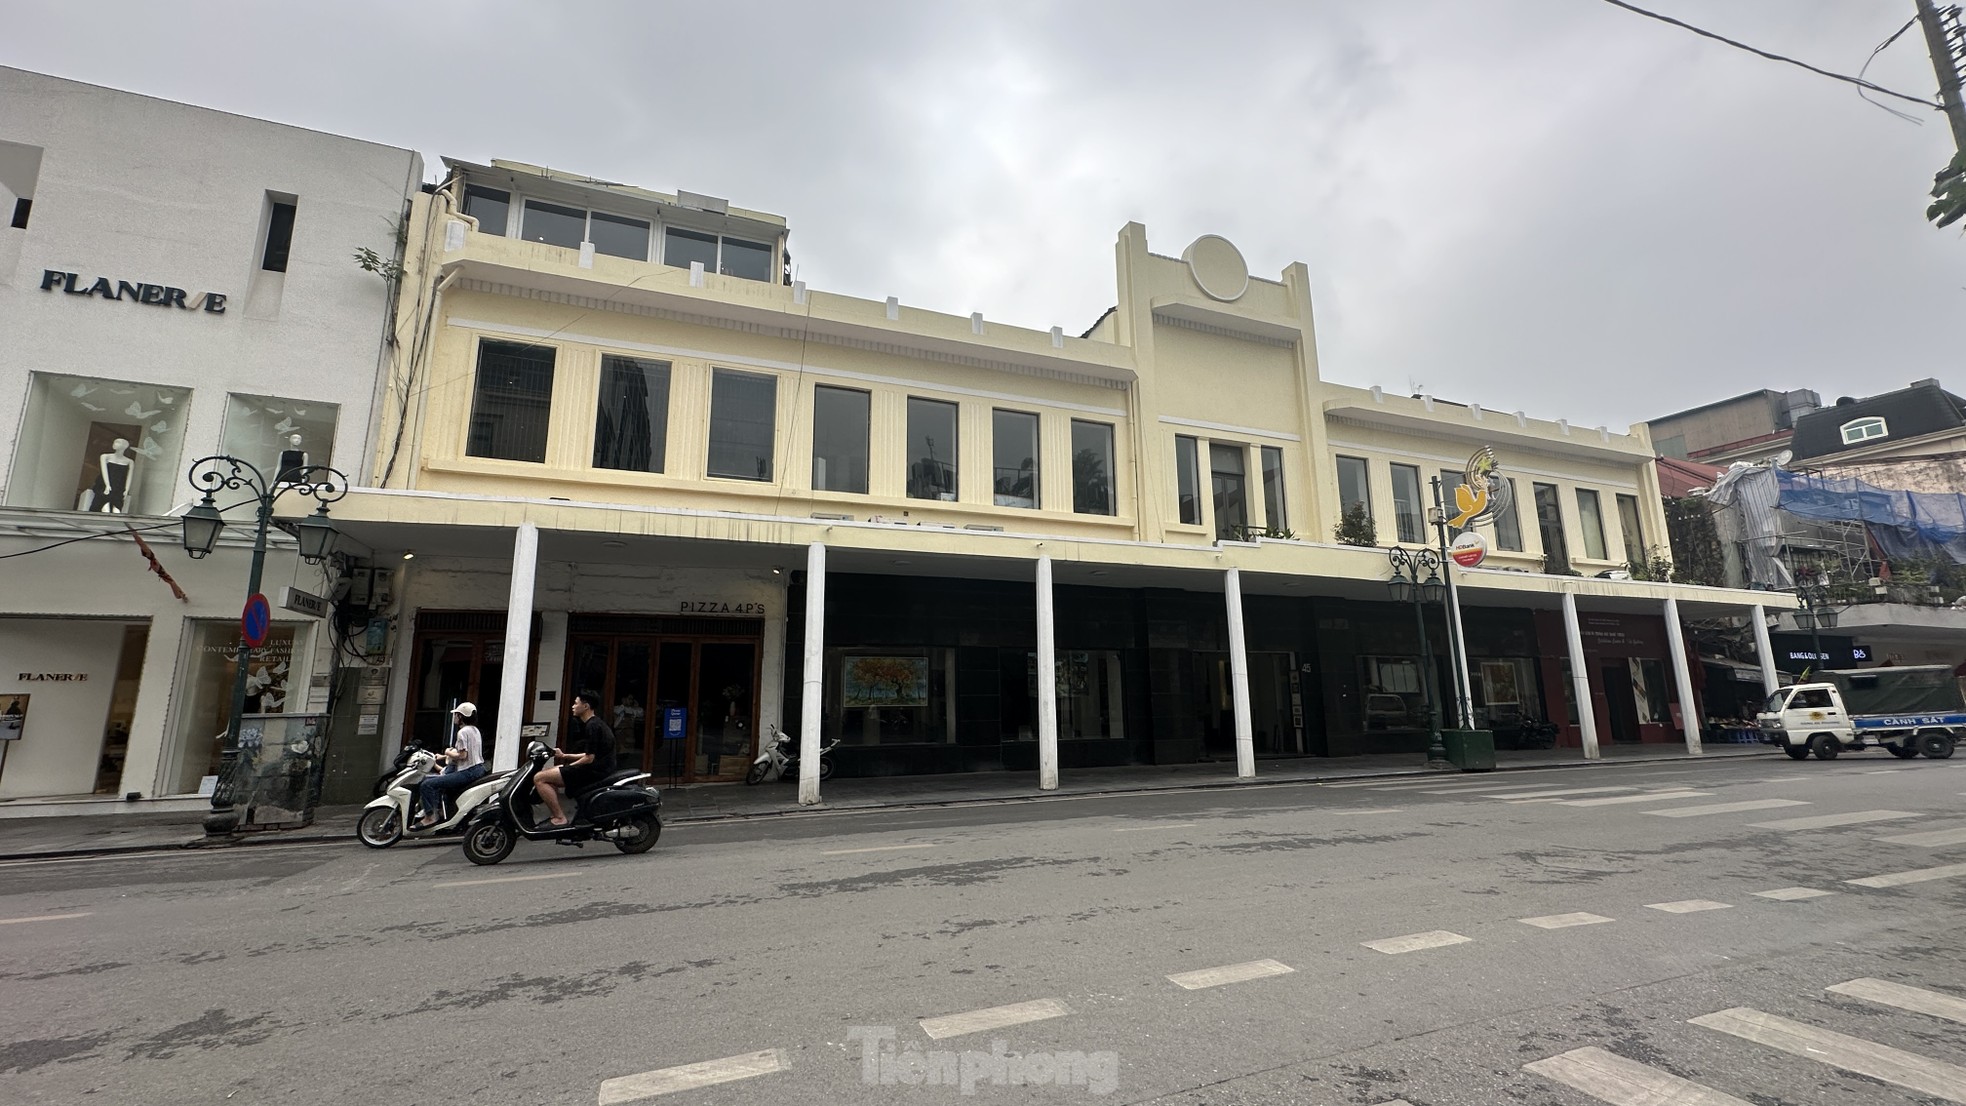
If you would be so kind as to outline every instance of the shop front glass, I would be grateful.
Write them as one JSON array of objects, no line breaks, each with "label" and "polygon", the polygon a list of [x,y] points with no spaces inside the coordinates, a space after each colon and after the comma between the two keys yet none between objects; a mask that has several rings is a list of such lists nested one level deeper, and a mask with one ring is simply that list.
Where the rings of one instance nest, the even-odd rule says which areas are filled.
[{"label": "shop front glass", "polygon": [[[230,716],[237,669],[238,625],[230,620],[200,620],[187,625],[186,650],[178,683],[180,705],[175,728],[173,769],[165,782],[169,794],[198,793],[203,777],[218,775]],[[265,644],[248,655],[245,713],[276,714],[301,709],[305,704],[293,697],[304,690],[295,667],[297,638],[305,642],[296,625],[275,623],[269,630]]]},{"label": "shop front glass", "polygon": [[845,746],[953,743],[956,739],[954,684],[955,650],[943,648],[904,649],[828,649],[826,691],[826,739],[839,738]]}]

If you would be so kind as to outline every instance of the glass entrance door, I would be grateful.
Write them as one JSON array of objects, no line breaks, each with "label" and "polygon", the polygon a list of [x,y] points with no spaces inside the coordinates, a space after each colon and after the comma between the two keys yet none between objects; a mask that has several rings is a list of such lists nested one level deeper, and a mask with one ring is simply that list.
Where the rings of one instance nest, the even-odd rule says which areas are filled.
[{"label": "glass entrance door", "polygon": [[[756,641],[613,635],[574,638],[569,644],[566,702],[585,688],[602,697],[601,715],[616,732],[618,764],[686,782],[742,779],[756,750],[760,644]],[[684,711],[683,738],[665,740],[664,717],[671,708]]]}]

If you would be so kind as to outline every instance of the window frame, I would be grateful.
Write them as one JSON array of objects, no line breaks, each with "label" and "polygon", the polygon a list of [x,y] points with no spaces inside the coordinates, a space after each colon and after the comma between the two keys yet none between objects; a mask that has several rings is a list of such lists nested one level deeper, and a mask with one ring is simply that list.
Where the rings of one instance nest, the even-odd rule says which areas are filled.
[{"label": "window frame", "polygon": [[[471,403],[466,423],[463,457],[529,464],[544,464],[551,455],[552,439],[552,407],[555,387],[559,380],[559,347],[551,344],[480,336],[473,361]],[[521,350],[542,350],[551,356],[545,374],[544,408],[539,436],[539,458],[508,457],[490,453],[473,452],[473,441],[476,437],[481,393],[480,388],[487,349],[493,346],[503,346]]]},{"label": "window frame", "polygon": [[[1096,420],[1073,418],[1068,428],[1072,451],[1073,513],[1111,517],[1118,515],[1117,461],[1117,438],[1116,427],[1113,423]],[[1080,502],[1080,448],[1078,439],[1081,426],[1104,434],[1105,457],[1104,498],[1103,509],[1083,509]]]},{"label": "window frame", "polygon": [[[961,426],[961,405],[955,401],[923,396],[908,395],[904,405],[904,491],[907,498],[936,502],[955,502],[960,498],[961,476],[960,453],[962,431]],[[940,490],[931,490],[932,481],[925,479],[918,483],[913,470],[918,461],[914,458],[915,420],[917,405],[947,409],[949,426],[954,440],[948,444],[949,459],[945,462],[938,459],[933,463],[946,469],[948,488]],[[916,488],[930,490],[931,494],[917,494]]]},{"label": "window frame", "polygon": [[1596,489],[1577,487],[1573,489],[1579,517],[1580,535],[1583,540],[1585,559],[1597,561],[1608,560],[1609,547],[1606,541],[1601,495]]},{"label": "window frame", "polygon": [[[1888,437],[1890,433],[1887,420],[1880,416],[1871,415],[1851,420],[1839,426],[1839,434],[1843,445],[1854,445]],[[1876,433],[1868,432],[1874,428]]]},{"label": "window frame", "polygon": [[1619,519],[1624,548],[1629,563],[1634,567],[1644,567],[1649,559],[1645,542],[1638,496],[1618,492],[1614,497]]},{"label": "window frame", "polygon": [[[1395,462],[1389,464],[1393,501],[1393,510],[1396,540],[1405,543],[1422,543],[1426,541],[1426,519],[1423,482],[1418,465]],[[1413,482],[1413,503],[1410,515],[1400,510],[1399,477],[1403,471],[1411,474]],[[1406,524],[1411,519],[1413,533],[1409,536]]]},{"label": "window frame", "polygon": [[[775,482],[778,469],[776,455],[778,443],[777,420],[779,397],[779,378],[776,374],[712,365],[711,372],[709,417],[706,422],[705,449],[705,477],[712,479],[725,479],[768,484]],[[714,460],[717,443],[716,429],[717,417],[717,383],[720,378],[744,378],[765,381],[771,384],[770,422],[766,449],[767,471],[761,475],[739,474],[714,471]]]},{"label": "window frame", "polygon": [[[991,416],[992,425],[991,444],[992,461],[991,486],[994,506],[1036,510],[1043,510],[1042,482],[1043,467],[1042,448],[1043,421],[1041,413],[1013,408],[992,407]],[[1003,467],[996,464],[998,449],[999,430],[997,419],[1004,414],[1029,419],[1031,427],[1031,482],[1029,503],[1005,502],[1005,500],[1024,498],[999,492],[999,473]]]},{"label": "window frame", "polygon": [[[1249,444],[1242,442],[1210,439],[1209,444],[1210,501],[1214,524],[1214,533],[1217,540],[1246,540],[1250,526],[1249,495]],[[1239,482],[1238,499],[1241,518],[1239,522],[1225,522],[1221,505],[1222,493],[1219,484],[1224,474],[1216,465],[1217,451],[1238,456],[1239,469],[1231,475]]]},{"label": "window frame", "polygon": [[1522,553],[1525,549],[1520,523],[1518,490],[1513,478],[1504,476],[1509,482],[1510,495],[1505,509],[1496,513],[1492,521],[1495,533],[1496,547],[1499,551]]},{"label": "window frame", "polygon": [[[831,384],[815,384],[813,393],[811,469],[808,474],[811,491],[834,494],[868,494],[871,480],[872,391]],[[820,455],[820,429],[819,407],[821,393],[836,393],[841,396],[858,397],[861,404],[860,412],[863,418],[859,440],[859,488],[834,486],[832,474],[829,470],[827,485],[821,486],[818,476],[821,462],[829,460]]]},{"label": "window frame", "polygon": [[[662,474],[667,471],[668,432],[675,387],[675,371],[673,362],[661,359],[602,351],[595,395],[595,429],[590,468],[607,472],[638,472]],[[605,392],[609,382],[609,361],[624,361],[640,366],[660,366],[664,376],[660,434],[652,433],[651,437],[660,443],[660,450],[650,449],[650,468],[640,468],[603,464],[601,458],[602,444],[600,422],[606,415]],[[615,438],[619,442],[619,430]],[[618,445],[615,452],[619,455]]]},{"label": "window frame", "polygon": [[[512,215],[514,208],[512,191],[467,182],[464,186],[459,211],[477,221],[481,232],[501,237],[509,237]],[[481,216],[471,211],[471,201],[475,193],[489,198],[494,195],[503,198],[496,201],[504,206],[503,218],[496,228],[489,227]]]},{"label": "window frame", "polygon": [[[1563,568],[1570,568],[1571,561],[1561,508],[1560,488],[1555,484],[1532,482],[1532,502],[1536,509],[1539,536],[1546,569],[1555,560],[1560,560]],[[1546,490],[1549,494],[1549,504],[1553,518],[1548,520],[1543,517],[1543,498],[1541,494]],[[1550,535],[1553,527],[1557,547],[1551,548]]]},{"label": "window frame", "polygon": [[[518,234],[518,239],[530,243],[578,251],[583,243],[588,242],[587,227],[588,208],[581,206],[576,206],[550,200],[521,196],[521,201]],[[544,239],[534,240],[527,235],[526,217],[536,204],[544,212],[561,216],[579,212],[579,240],[570,246]]]},{"label": "window frame", "polygon": [[[1370,486],[1370,462],[1367,458],[1345,455],[1335,455],[1339,493],[1339,504],[1341,514],[1350,509],[1353,503],[1362,504],[1366,517],[1373,518],[1372,494]],[[1362,497],[1355,499],[1347,499],[1345,492],[1347,464],[1357,464],[1358,488]]]},{"label": "window frame", "polygon": [[1177,514],[1180,525],[1204,526],[1199,483],[1199,438],[1191,435],[1175,435],[1175,449]]},{"label": "window frame", "polygon": [[1274,535],[1288,530],[1287,490],[1285,480],[1283,449],[1278,446],[1258,445],[1259,482],[1263,493],[1265,528]]}]

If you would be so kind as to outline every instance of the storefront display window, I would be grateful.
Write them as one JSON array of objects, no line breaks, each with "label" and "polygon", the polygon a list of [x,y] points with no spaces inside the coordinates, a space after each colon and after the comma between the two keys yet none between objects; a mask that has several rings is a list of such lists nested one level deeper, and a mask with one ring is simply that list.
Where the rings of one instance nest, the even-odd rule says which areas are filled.
[{"label": "storefront display window", "polygon": [[1427,711],[1419,661],[1414,657],[1364,656],[1359,658],[1361,684],[1363,688],[1363,723],[1366,731],[1409,729],[1423,726]]},{"label": "storefront display window", "polygon": [[954,680],[955,650],[938,648],[877,650],[836,648],[827,650],[826,735],[850,746],[939,743],[953,743],[956,739]]},{"label": "storefront display window", "polygon": [[33,372],[7,499],[9,505],[115,514],[162,514],[170,508],[180,479],[179,460],[191,391],[125,381]]},{"label": "storefront display window", "polygon": [[338,405],[245,394],[229,394],[222,441],[222,452],[251,462],[270,479],[279,480],[282,474],[308,466],[330,466],[338,416]]},{"label": "storefront display window", "polygon": [[1628,658],[1632,687],[1638,714],[1638,721],[1642,723],[1665,723],[1670,722],[1663,665],[1659,660],[1647,658]]},{"label": "storefront display window", "polygon": [[[1057,720],[1059,740],[1115,739],[1124,737],[1121,653],[1110,650],[1060,650],[1055,655]],[[1038,665],[1036,651],[1006,650],[1002,671],[1003,690],[1002,707],[1005,740],[1035,741],[1038,728]]]},{"label": "storefront display window", "polygon": [[[237,622],[212,620],[187,624],[186,650],[179,682],[179,706],[175,726],[173,769],[165,781],[169,794],[196,794],[203,777],[217,774],[232,707],[239,633]],[[265,644],[248,656],[245,713],[287,713],[305,706],[294,695],[304,688],[295,669],[297,626],[277,623],[270,627]]]}]

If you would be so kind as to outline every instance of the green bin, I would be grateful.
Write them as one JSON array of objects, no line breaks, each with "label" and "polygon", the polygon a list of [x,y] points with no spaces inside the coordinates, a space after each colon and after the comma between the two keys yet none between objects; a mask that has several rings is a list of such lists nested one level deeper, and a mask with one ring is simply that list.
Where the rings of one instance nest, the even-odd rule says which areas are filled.
[{"label": "green bin", "polygon": [[1463,771],[1487,771],[1496,768],[1495,749],[1492,730],[1462,730],[1450,729],[1442,731],[1442,739],[1450,762]]}]

